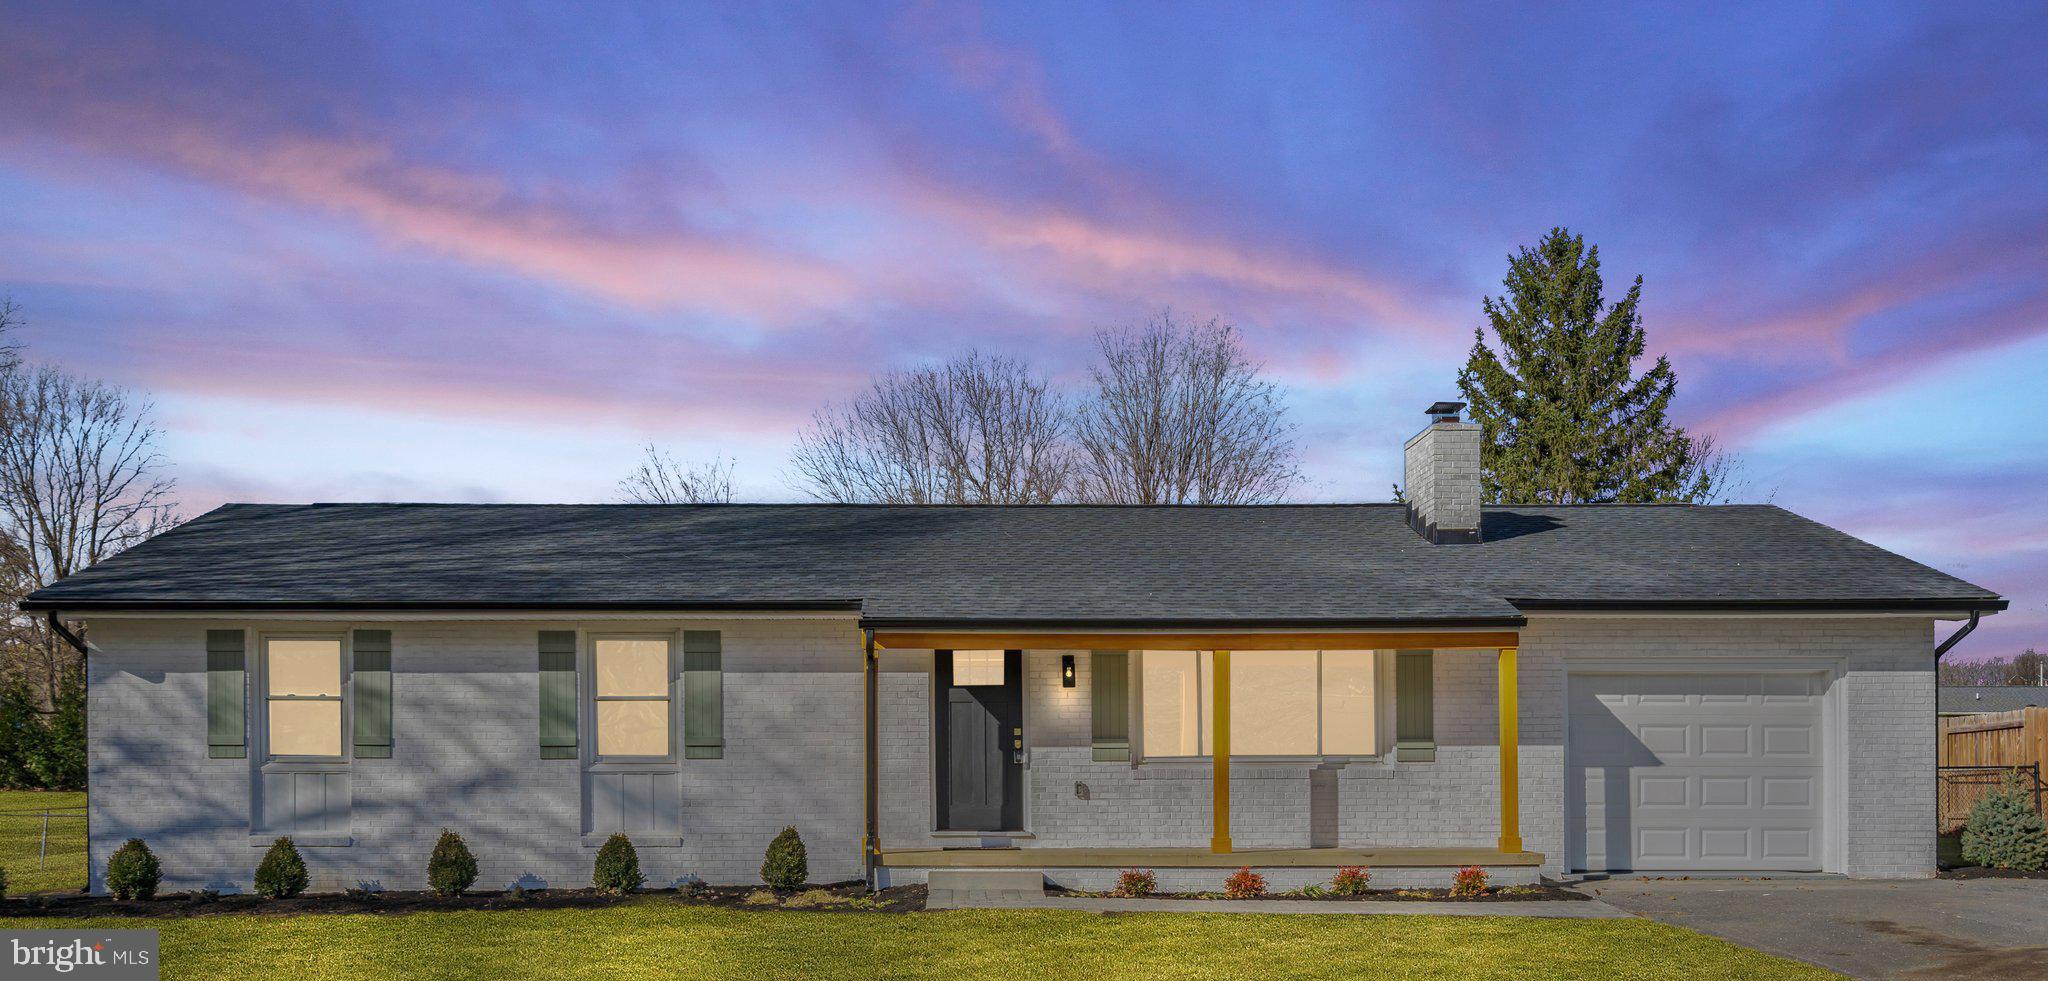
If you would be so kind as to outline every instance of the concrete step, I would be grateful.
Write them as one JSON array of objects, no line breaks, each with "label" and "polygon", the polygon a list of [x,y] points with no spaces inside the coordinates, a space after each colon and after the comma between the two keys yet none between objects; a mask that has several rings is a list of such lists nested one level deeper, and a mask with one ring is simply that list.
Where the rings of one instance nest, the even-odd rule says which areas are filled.
[{"label": "concrete step", "polygon": [[944,890],[959,892],[1019,892],[1034,895],[1044,895],[1044,873],[1039,870],[976,868],[954,868],[950,869],[934,869],[928,872],[928,888],[933,891]]},{"label": "concrete step", "polygon": [[932,869],[928,874],[927,908],[938,910],[949,909],[1024,906],[1044,901],[1044,873],[1037,870],[968,868]]}]

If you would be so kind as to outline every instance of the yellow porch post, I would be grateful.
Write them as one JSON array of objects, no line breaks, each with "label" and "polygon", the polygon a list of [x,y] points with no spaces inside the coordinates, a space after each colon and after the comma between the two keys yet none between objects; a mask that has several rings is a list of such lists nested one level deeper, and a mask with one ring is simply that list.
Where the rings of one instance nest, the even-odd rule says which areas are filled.
[{"label": "yellow porch post", "polygon": [[1213,803],[1211,852],[1218,854],[1229,853],[1233,851],[1230,833],[1230,651],[1214,650],[1212,666],[1212,759]]},{"label": "yellow porch post", "polygon": [[1503,852],[1521,852],[1523,847],[1519,829],[1518,783],[1518,742],[1517,647],[1500,648],[1498,655],[1498,708],[1499,722],[1500,824],[1499,850]]}]

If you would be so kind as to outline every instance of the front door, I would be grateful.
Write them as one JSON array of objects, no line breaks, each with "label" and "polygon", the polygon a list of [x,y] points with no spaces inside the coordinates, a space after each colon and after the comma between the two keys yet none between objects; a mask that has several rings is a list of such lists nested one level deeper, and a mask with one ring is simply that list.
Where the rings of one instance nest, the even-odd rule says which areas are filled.
[{"label": "front door", "polygon": [[938,826],[940,830],[1021,831],[1021,797],[1023,750],[1022,691],[1022,651],[937,651],[935,661]]}]

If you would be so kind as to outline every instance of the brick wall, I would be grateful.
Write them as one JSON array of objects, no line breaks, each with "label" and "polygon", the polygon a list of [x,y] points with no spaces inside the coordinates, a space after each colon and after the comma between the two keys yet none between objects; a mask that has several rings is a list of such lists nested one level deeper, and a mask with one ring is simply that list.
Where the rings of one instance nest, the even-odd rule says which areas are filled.
[{"label": "brick wall", "polygon": [[[389,888],[420,888],[427,854],[440,826],[462,830],[482,864],[481,886],[586,884],[595,850],[583,845],[579,761],[538,759],[535,632],[575,623],[374,623],[394,630],[394,756],[352,763],[352,846],[304,849],[320,889],[371,881]],[[1565,857],[1563,771],[1565,667],[1569,657],[1808,657],[1841,665],[1846,757],[1846,872],[1871,876],[1926,875],[1932,868],[1933,742],[1932,626],[1924,619],[1641,620],[1540,618],[1525,631],[1521,655],[1522,835],[1555,872]],[[649,881],[755,882],[762,848],[784,823],[803,831],[816,882],[856,876],[861,803],[859,637],[847,621],[691,621],[689,628],[724,630],[726,758],[679,764],[682,845],[640,849]],[[164,860],[168,889],[246,887],[262,849],[250,843],[252,761],[206,758],[204,631],[209,627],[290,630],[296,625],[102,619],[93,623],[90,674],[91,854],[95,885],[105,857],[128,836],[144,837]],[[1077,651],[1078,686],[1060,688],[1058,651],[1027,654],[1028,846],[1207,846],[1210,834],[1210,770],[1199,763],[1093,763],[1089,751],[1088,652]],[[1361,763],[1335,768],[1337,838],[1342,846],[1491,845],[1498,834],[1493,656],[1448,651],[1434,659],[1438,757],[1434,763]],[[882,836],[890,848],[949,843],[932,835],[929,652],[886,651],[880,683]],[[1241,848],[1307,846],[1311,831],[1312,763],[1240,763],[1232,768],[1233,837]]]},{"label": "brick wall", "polygon": [[[391,888],[423,888],[426,858],[441,827],[461,831],[481,864],[479,887],[587,885],[596,850],[583,844],[579,760],[539,760],[536,632],[578,626],[566,623],[376,623],[393,631],[393,758],[350,763],[352,846],[303,848],[317,888],[339,888],[365,881]],[[664,885],[692,875],[714,882],[756,882],[763,849],[782,825],[795,824],[806,839],[814,882],[857,878],[860,828],[860,647],[858,633],[848,621],[691,621],[688,628],[724,631],[725,758],[680,761],[678,779],[683,830],[681,846],[639,848],[649,882]],[[129,836],[143,836],[164,862],[167,891],[198,886],[247,889],[263,848],[250,844],[251,779],[256,761],[206,758],[204,630],[240,626],[254,630],[335,629],[335,625],[107,620],[92,623],[89,668],[91,859],[95,885],[107,854]],[[591,630],[680,629],[681,623],[592,623]]]}]

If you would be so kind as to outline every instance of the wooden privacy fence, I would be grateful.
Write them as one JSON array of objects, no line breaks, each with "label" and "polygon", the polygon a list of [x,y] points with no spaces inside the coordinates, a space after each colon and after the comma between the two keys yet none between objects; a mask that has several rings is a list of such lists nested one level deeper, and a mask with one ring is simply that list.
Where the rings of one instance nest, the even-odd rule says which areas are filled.
[{"label": "wooden privacy fence", "polygon": [[1941,719],[1938,747],[1938,799],[1940,831],[1946,834],[1960,829],[1975,801],[1999,786],[2004,770],[2018,769],[2029,790],[2036,790],[2036,807],[2040,808],[2040,782],[2048,773],[2048,707],[2031,707],[2020,710]]}]

